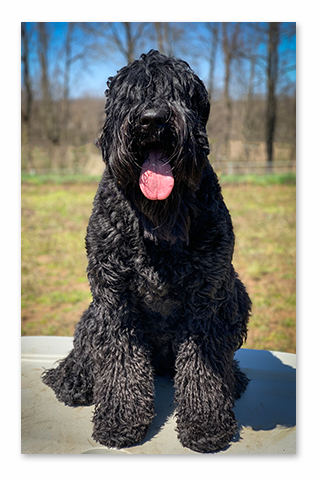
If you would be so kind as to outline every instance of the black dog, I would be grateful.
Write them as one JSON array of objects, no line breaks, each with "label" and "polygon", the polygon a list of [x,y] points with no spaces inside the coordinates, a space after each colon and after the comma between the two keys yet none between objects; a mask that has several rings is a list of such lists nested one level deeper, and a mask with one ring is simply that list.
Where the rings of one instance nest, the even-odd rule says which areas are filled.
[{"label": "black dog", "polygon": [[234,354],[246,337],[250,300],[232,265],[234,237],[230,215],[224,203],[217,177],[207,159],[209,147],[205,128],[209,113],[208,95],[204,85],[185,62],[151,51],[109,79],[106,94],[106,120],[99,142],[106,167],[96,195],[87,233],[88,274],[93,300],[75,329],[74,348],[58,367],[44,373],[42,380],[54,390],[58,399],[68,405],[95,405],[93,438],[104,445],[118,448],[135,444],[142,440],[154,415],[154,374],[170,372],[174,377],[178,437],[183,445],[199,452],[211,452],[225,447],[238,429],[233,411],[234,399],[239,397],[249,382],[234,360]]}]

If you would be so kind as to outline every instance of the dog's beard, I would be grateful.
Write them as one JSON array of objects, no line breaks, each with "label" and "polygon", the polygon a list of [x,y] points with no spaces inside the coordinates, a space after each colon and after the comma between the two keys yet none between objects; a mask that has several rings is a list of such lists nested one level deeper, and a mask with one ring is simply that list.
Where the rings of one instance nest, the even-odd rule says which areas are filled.
[{"label": "dog's beard", "polygon": [[[178,239],[188,244],[189,238],[189,230],[192,216],[197,215],[195,188],[192,189],[182,181],[176,178],[171,192],[168,197],[162,200],[151,200],[146,197],[141,189],[138,181],[128,183],[123,189],[126,197],[131,203],[143,225],[145,237],[154,241],[160,240],[164,240],[174,244]],[[171,171],[174,173],[174,166]]]},{"label": "dog's beard", "polygon": [[191,221],[190,216],[191,212],[195,213],[196,209],[195,204],[195,195],[190,193],[187,195],[182,195],[175,187],[167,199],[163,200],[149,201],[136,186],[135,191],[136,194],[132,202],[144,227],[144,233],[145,237],[154,240],[164,240],[174,244],[179,239],[184,242],[188,243],[189,237],[189,230]]}]

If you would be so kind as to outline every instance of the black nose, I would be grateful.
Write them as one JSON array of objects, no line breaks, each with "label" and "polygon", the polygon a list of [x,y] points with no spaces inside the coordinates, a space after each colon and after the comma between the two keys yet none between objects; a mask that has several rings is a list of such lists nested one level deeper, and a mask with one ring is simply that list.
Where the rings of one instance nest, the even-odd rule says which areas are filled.
[{"label": "black nose", "polygon": [[153,108],[154,109],[149,109],[144,111],[141,116],[140,119],[140,124],[143,129],[150,132],[156,131],[158,129],[164,127],[165,123],[167,122],[168,116],[167,112],[165,110],[161,109],[157,109]]}]

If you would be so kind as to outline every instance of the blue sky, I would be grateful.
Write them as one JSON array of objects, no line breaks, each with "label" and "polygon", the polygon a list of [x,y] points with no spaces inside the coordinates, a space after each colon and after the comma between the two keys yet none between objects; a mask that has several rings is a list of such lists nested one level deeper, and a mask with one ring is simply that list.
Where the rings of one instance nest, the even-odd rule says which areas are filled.
[{"label": "blue sky", "polygon": [[[71,70],[71,96],[75,97],[85,95],[100,97],[104,94],[108,77],[113,75],[127,62],[119,50],[112,51],[105,46],[105,40],[95,38],[96,42],[100,47],[100,56],[87,54],[85,63],[79,61],[74,63]],[[189,23],[185,40],[180,48],[177,44],[177,55],[189,62],[191,66],[200,77],[207,83],[209,68],[207,58],[209,47],[208,33],[203,23],[199,22]],[[61,77],[61,73],[64,60],[63,48],[67,26],[67,22],[50,22],[49,26],[50,32],[50,46],[49,55],[50,75],[52,80],[57,79],[57,85]],[[290,82],[294,85],[296,75],[295,68],[296,41],[295,36],[291,38],[282,37],[279,53],[281,62],[286,62],[286,75],[281,77],[284,84]],[[246,78],[249,66],[243,61],[240,71],[236,65],[233,74],[233,89],[234,95],[242,93],[241,88],[245,88]],[[217,53],[214,81],[217,88],[223,89],[224,69],[223,53],[220,46]],[[73,55],[82,52],[84,47],[90,43],[90,39],[85,35],[81,29],[74,29],[75,39],[73,43]],[[39,72],[36,36],[30,45],[32,63],[31,70],[35,78],[39,78]],[[263,78],[264,63],[261,61],[261,66],[256,68],[256,93],[262,93],[265,89]],[[145,41],[141,40],[141,53],[157,47],[156,42],[151,40]],[[254,25],[243,24],[245,34],[244,41],[249,44],[250,28]],[[259,48],[260,55],[265,55],[265,45],[261,44]],[[34,29],[35,24],[31,23],[27,25],[30,30]],[[201,36],[205,40],[201,43],[197,37]]]}]

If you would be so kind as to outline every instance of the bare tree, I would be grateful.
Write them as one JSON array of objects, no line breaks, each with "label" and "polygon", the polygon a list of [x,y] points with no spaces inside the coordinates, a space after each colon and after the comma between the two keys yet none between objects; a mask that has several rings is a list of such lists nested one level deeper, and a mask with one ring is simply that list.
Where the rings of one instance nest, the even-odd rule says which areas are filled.
[{"label": "bare tree", "polygon": [[266,120],[266,137],[267,159],[267,169],[272,170],[274,134],[276,123],[276,111],[277,107],[276,90],[278,75],[278,69],[279,59],[278,54],[280,34],[280,26],[279,22],[270,22],[268,26],[268,49],[267,72],[267,97]]},{"label": "bare tree", "polygon": [[121,38],[118,34],[117,29],[113,28],[113,36],[119,48],[126,57],[128,64],[134,60],[134,54],[135,44],[140,35],[140,30],[139,35],[135,36],[133,31],[133,27],[131,22],[123,22],[123,25],[125,33],[125,42],[122,42]]},{"label": "bare tree", "polygon": [[162,53],[169,56],[188,57],[193,57],[192,46],[192,40],[190,34],[190,30],[192,30],[192,24],[185,22],[155,22],[149,30],[149,38],[151,42],[155,41],[157,49]]},{"label": "bare tree", "polygon": [[210,34],[210,44],[209,49],[210,47],[209,66],[209,74],[208,89],[210,97],[213,98],[214,88],[214,76],[216,57],[218,47],[219,37],[219,24],[216,22],[212,23],[207,23],[206,26]]},{"label": "bare tree", "polygon": [[97,60],[108,58],[113,61],[119,59],[119,53],[123,56],[124,62],[129,63],[138,58],[149,42],[152,35],[152,23],[148,22],[87,22],[81,24],[81,28],[92,38],[91,51]]},{"label": "bare tree", "polygon": [[144,36],[146,33],[146,29],[149,24],[144,22],[123,22],[119,23],[113,23],[109,24],[110,26],[109,37],[114,43],[125,58],[127,63],[131,63],[141,52],[139,50],[140,45],[144,43]]},{"label": "bare tree", "polygon": [[245,83],[246,92],[244,96],[245,106],[245,110],[243,124],[243,134],[245,141],[252,141],[257,138],[257,134],[256,130],[257,122],[255,108],[255,106],[259,100],[254,95],[254,91],[257,73],[257,57],[262,38],[261,34],[255,29],[251,34],[247,35],[246,41],[243,42],[243,48],[238,52],[240,60],[244,59],[248,65],[249,75],[244,75],[243,79],[239,78],[239,82]]},{"label": "bare tree", "polygon": [[224,99],[226,111],[226,123],[224,140],[225,148],[225,154],[227,158],[229,158],[230,152],[230,136],[232,120],[232,104],[230,94],[230,86],[231,64],[234,59],[236,54],[239,47],[238,42],[239,42],[240,22],[232,23],[222,22],[222,35],[224,58],[225,69],[224,86]]},{"label": "bare tree", "polygon": [[168,55],[172,54],[173,41],[172,43],[170,40],[170,31],[171,27],[169,23],[167,22],[155,22],[153,25],[155,30],[157,43],[157,47],[160,52]]},{"label": "bare tree", "polygon": [[31,127],[31,118],[33,101],[32,82],[30,74],[30,54],[29,50],[30,42],[30,36],[28,32],[26,23],[22,21],[21,26],[22,53],[21,57],[23,69],[22,81],[25,97],[25,102],[22,102],[22,121],[25,135],[23,139],[23,143],[27,146],[27,157],[26,161],[28,170],[32,169],[32,151],[30,147]]},{"label": "bare tree", "polygon": [[165,49],[164,45],[165,43],[164,32],[164,28],[163,28],[165,24],[164,22],[155,22],[154,25],[155,30],[157,39],[158,49],[161,53],[164,53]]},{"label": "bare tree", "polygon": [[67,141],[68,137],[68,131],[69,109],[70,111],[69,104],[69,98],[70,78],[70,74],[72,62],[72,38],[73,28],[74,24],[69,22],[67,26],[67,30],[65,44],[65,63],[64,70],[63,91],[62,114],[63,133],[64,140]]},{"label": "bare tree", "polygon": [[44,22],[39,22],[37,26],[38,30],[38,50],[39,62],[41,70],[41,113],[40,115],[41,125],[44,130],[45,139],[49,141],[51,145],[58,144],[60,140],[59,135],[58,123],[56,120],[53,105],[52,93],[51,92],[49,76],[49,63],[48,59],[49,41],[49,34],[47,24]]}]

